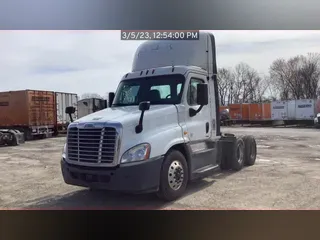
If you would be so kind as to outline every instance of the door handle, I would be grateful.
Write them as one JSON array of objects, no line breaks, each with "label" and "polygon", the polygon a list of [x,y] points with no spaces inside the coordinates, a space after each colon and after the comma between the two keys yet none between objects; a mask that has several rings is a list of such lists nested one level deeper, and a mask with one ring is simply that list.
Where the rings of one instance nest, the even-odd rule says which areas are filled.
[{"label": "door handle", "polygon": [[207,122],[206,125],[206,133],[210,132],[209,131],[209,122]]}]

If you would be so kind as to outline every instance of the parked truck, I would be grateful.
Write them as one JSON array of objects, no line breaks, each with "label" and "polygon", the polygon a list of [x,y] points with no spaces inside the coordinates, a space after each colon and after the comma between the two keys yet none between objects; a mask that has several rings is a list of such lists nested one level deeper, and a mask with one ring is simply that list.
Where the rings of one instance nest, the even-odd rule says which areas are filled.
[{"label": "parked truck", "polygon": [[210,33],[201,33],[199,40],[195,41],[174,40],[146,41],[136,51],[131,72],[124,75],[115,93],[110,93],[109,102],[111,107],[79,119],[69,125],[66,143],[63,150],[61,161],[61,168],[63,177],[66,184],[81,186],[93,189],[102,189],[135,193],[156,192],[159,197],[167,201],[172,201],[182,196],[188,183],[212,174],[218,169],[239,171],[245,166],[249,166],[255,163],[257,151],[255,139],[251,136],[236,137],[232,134],[222,134],[220,126],[215,37]]},{"label": "parked truck", "polygon": [[90,114],[101,110],[107,108],[107,100],[96,98],[85,98],[87,99],[82,99],[78,101],[77,105],[78,113],[78,118],[81,118]]}]

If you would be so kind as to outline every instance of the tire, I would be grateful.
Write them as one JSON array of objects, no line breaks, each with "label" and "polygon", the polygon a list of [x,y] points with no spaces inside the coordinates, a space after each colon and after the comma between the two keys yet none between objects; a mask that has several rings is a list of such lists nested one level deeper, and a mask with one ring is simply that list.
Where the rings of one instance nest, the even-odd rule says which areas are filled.
[{"label": "tire", "polygon": [[15,135],[13,134],[11,134],[12,140],[10,144],[10,146],[17,146],[18,145],[18,141]]},{"label": "tire", "polygon": [[235,142],[233,154],[233,157],[231,161],[231,169],[235,171],[239,171],[243,168],[244,164],[244,157],[245,147],[244,140],[241,138],[237,138],[237,139]]},{"label": "tire", "polygon": [[245,158],[244,165],[247,166],[251,166],[255,164],[257,153],[257,147],[255,139],[253,136],[244,136],[243,138],[245,145]]},{"label": "tire", "polygon": [[[161,169],[160,178],[160,185],[159,190],[156,195],[161,199],[167,201],[172,201],[177,199],[181,197],[184,193],[189,179],[188,172],[188,167],[187,162],[183,154],[176,150],[172,150],[167,154],[165,158]],[[178,177],[178,182],[177,180]]]}]

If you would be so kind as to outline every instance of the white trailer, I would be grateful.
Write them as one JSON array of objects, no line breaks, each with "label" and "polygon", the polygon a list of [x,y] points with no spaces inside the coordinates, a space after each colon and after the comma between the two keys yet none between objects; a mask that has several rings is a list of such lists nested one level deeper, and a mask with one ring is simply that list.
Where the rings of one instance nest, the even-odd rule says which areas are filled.
[{"label": "white trailer", "polygon": [[283,120],[287,120],[288,118],[288,102],[286,101],[273,101],[271,104],[271,119],[275,121]]},{"label": "white trailer", "polygon": [[314,120],[317,114],[316,111],[316,107],[315,100],[313,99],[303,99],[299,100],[296,100],[295,103],[295,120]]},{"label": "white trailer", "polygon": [[287,102],[287,120],[296,120],[296,100],[290,100],[288,101]]},{"label": "white trailer", "polygon": [[75,107],[76,110],[72,117],[75,121],[78,117],[77,105],[78,99],[78,95],[74,93],[55,92],[56,103],[57,121],[57,127],[59,132],[66,130],[68,125],[71,121],[69,116],[65,111],[66,107]]}]

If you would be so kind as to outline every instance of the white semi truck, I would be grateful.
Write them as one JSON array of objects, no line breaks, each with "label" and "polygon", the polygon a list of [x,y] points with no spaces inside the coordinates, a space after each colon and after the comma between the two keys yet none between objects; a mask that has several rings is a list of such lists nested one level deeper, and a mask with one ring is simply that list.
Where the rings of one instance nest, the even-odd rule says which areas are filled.
[{"label": "white semi truck", "polygon": [[135,193],[156,192],[159,197],[167,201],[172,201],[182,196],[189,182],[211,175],[217,168],[239,171],[245,166],[254,165],[257,153],[255,139],[251,136],[237,137],[231,134],[221,134],[220,129],[219,102],[218,92],[215,39],[211,33],[200,32],[199,40],[174,40],[146,41],[138,48],[134,57],[132,71],[124,76],[119,84],[116,93],[109,94],[109,103],[111,107],[86,116],[77,120],[69,125],[66,143],[62,154],[61,167],[65,183],[95,189],[101,189]]}]

